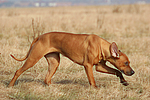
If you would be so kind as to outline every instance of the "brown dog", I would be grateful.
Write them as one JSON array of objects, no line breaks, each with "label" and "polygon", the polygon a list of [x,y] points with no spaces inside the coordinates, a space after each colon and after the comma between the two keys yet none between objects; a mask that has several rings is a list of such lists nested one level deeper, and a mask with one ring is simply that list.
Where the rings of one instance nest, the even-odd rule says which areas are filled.
[{"label": "brown dog", "polygon": [[[23,66],[18,70],[16,72],[13,78],[9,84],[8,87],[13,86],[18,77],[25,71],[35,65],[43,56],[45,57],[47,61],[49,66],[48,68],[48,72],[45,79],[45,83],[48,85],[51,84],[51,79],[54,74],[56,71],[60,61],[60,53],[65,56],[67,57],[76,63],[77,63],[84,66],[90,85],[96,87],[95,81],[93,75],[93,65],[97,66],[96,67],[96,71],[115,75],[120,78],[121,83],[123,83],[123,85],[128,85],[127,81],[126,81],[121,73],[122,72],[126,75],[130,76],[134,74],[134,72],[129,65],[131,63],[130,62],[127,56],[119,50],[118,49],[117,45],[113,42],[112,44],[101,38],[96,35],[80,34],[76,34],[60,32],[51,32],[42,35],[38,37],[33,41],[29,50],[25,58],[19,59],[16,58],[12,55],[11,55],[15,60],[20,61],[27,59]],[[108,67],[106,64],[106,61],[108,61],[118,69],[121,71]]]}]

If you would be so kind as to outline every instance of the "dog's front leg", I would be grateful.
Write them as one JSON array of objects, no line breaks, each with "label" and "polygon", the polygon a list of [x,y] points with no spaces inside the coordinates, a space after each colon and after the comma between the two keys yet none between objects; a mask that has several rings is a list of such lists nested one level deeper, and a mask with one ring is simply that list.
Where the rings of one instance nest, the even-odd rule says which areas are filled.
[{"label": "dog's front leg", "polygon": [[93,65],[89,64],[87,64],[83,67],[85,67],[85,71],[87,75],[90,85],[94,86],[92,87],[96,87],[96,86],[93,74]]},{"label": "dog's front leg", "polygon": [[115,75],[120,78],[120,83],[121,83],[126,86],[129,85],[125,79],[124,78],[121,72],[115,69],[111,68],[106,65],[106,61],[103,61],[103,60],[97,64],[96,67],[96,71],[104,73],[112,74]]}]

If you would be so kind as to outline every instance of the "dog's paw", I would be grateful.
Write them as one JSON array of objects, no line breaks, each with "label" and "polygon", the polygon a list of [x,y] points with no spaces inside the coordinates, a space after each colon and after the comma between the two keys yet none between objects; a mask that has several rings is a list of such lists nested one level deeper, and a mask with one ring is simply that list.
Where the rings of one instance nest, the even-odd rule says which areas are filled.
[{"label": "dog's paw", "polygon": [[98,89],[98,87],[96,86],[92,86],[91,84],[90,88],[93,89]]},{"label": "dog's paw", "polygon": [[125,81],[121,81],[122,85],[127,86],[129,85],[129,83]]}]

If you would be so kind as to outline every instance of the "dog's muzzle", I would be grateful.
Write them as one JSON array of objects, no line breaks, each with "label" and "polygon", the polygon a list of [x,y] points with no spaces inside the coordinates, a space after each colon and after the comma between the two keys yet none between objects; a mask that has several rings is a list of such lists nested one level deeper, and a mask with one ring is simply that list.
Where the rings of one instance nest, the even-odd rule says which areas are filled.
[{"label": "dog's muzzle", "polygon": [[125,72],[122,70],[121,71],[121,72],[128,76],[132,76],[135,72],[133,70]]}]

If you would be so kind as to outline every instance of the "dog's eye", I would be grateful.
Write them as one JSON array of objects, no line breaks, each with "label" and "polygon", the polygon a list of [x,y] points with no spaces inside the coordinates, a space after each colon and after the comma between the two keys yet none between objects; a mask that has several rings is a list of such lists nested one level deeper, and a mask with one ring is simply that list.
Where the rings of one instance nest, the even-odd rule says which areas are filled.
[{"label": "dog's eye", "polygon": [[125,65],[128,66],[130,64],[127,62],[125,62]]}]

